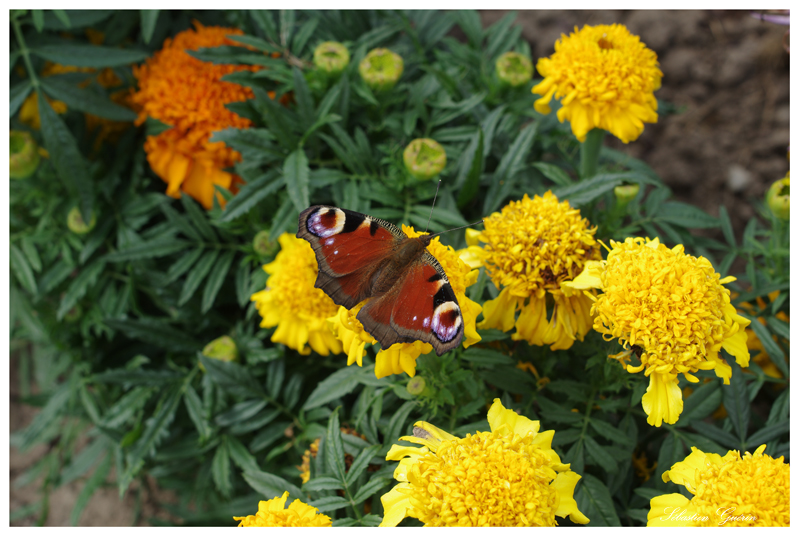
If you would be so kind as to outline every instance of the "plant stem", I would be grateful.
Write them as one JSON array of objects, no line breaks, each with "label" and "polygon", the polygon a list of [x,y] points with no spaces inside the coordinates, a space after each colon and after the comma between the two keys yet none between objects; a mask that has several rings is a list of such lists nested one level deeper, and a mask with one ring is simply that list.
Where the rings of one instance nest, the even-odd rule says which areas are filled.
[{"label": "plant stem", "polygon": [[14,32],[29,76],[31,80],[31,84],[34,92],[38,91],[39,86],[39,82],[30,57],[30,52],[25,42],[19,20],[15,18],[12,22],[14,28]]},{"label": "plant stem", "polygon": [[581,146],[580,176],[583,181],[596,175],[599,156],[605,134],[605,130],[595,128],[588,133],[585,140]]}]

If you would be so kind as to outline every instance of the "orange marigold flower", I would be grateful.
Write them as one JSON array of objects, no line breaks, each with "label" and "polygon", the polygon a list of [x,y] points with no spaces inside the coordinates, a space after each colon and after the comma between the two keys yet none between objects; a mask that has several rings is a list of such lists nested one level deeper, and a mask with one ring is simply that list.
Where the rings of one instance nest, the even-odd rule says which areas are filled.
[{"label": "orange marigold flower", "polygon": [[[141,108],[136,124],[141,124],[150,116],[172,127],[156,136],[149,136],[145,144],[148,161],[156,174],[168,184],[167,194],[178,199],[181,190],[199,201],[206,209],[212,208],[215,184],[235,191],[235,185],[241,181],[240,177],[222,170],[241,160],[241,155],[221,142],[209,142],[212,133],[229,127],[248,128],[252,123],[227,109],[224,104],[248,100],[253,97],[252,91],[244,86],[220,80],[224,75],[241,70],[258,71],[258,66],[213,64],[201,61],[189,55],[186,50],[235,44],[225,36],[244,33],[236,28],[206,27],[195,21],[195,28],[181,32],[172,39],[166,39],[163,48],[143,65],[133,68],[140,90],[132,96],[132,101]],[[220,205],[225,201],[218,195]]]}]

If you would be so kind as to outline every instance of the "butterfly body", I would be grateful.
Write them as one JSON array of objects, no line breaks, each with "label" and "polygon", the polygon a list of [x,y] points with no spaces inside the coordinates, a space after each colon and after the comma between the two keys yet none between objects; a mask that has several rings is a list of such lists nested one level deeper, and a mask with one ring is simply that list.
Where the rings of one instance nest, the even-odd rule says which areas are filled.
[{"label": "butterfly body", "polygon": [[378,340],[384,349],[398,342],[424,341],[431,344],[439,355],[459,345],[463,337],[463,320],[458,303],[447,276],[439,263],[426,247],[431,243],[432,236],[409,237],[401,230],[389,222],[345,209],[321,205],[308,208],[300,214],[297,237],[308,240],[315,252],[319,268],[315,286],[326,292],[335,303],[350,309],[366,299],[370,299],[360,310],[357,317],[366,331]]}]

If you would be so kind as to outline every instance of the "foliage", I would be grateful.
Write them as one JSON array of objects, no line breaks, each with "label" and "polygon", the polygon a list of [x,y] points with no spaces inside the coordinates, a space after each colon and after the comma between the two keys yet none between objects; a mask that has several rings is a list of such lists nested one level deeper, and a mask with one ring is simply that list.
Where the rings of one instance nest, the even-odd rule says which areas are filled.
[{"label": "foliage", "polygon": [[[580,145],[565,124],[534,111],[533,80],[518,88],[499,82],[494,61],[510,50],[533,59],[512,13],[485,30],[472,11],[54,11],[11,11],[11,127],[30,132],[48,154],[32,177],[10,183],[11,332],[23,402],[41,409],[29,427],[12,435],[12,444],[23,451],[45,442],[51,449],[16,485],[44,476],[41,503],[10,516],[35,512],[45,521],[48,492],[79,478],[85,485],[70,519],[74,524],[94,492],[114,473],[120,495],[149,476],[177,493],[178,503],[164,507],[186,524],[232,525],[232,516],[253,512],[257,501],[288,493],[332,516],[335,526],[378,526],[383,514],[380,497],[391,488],[394,464],[383,460],[390,446],[422,419],[457,435],[486,429],[485,411],[493,398],[556,431],[553,447],[581,478],[574,497],[593,525],[643,525],[651,496],[679,490],[659,477],[693,447],[717,453],[766,445],[768,455],[789,457],[788,322],[788,226],[759,204],[742,237],[735,237],[724,206],[718,218],[676,200],[648,164],[603,146],[595,173],[581,164]],[[418,359],[417,371],[428,387],[416,396],[408,393],[405,374],[375,379],[373,347],[361,367],[345,367],[345,355],[305,356],[269,341],[274,329],[262,329],[249,296],[265,287],[262,264],[274,258],[275,249],[254,249],[253,238],[264,229],[273,242],[284,232],[295,233],[299,212],[314,203],[327,203],[418,228],[439,231],[479,220],[514,200],[551,190],[599,228],[596,237],[606,243],[635,235],[654,237],[710,259],[722,276],[738,270],[734,305],[765,303],[742,310],[780,377],[770,376],[753,359],[745,371],[735,365],[729,386],[708,371],[702,372],[677,424],[649,427],[640,403],[648,381],[606,358],[620,349],[593,332],[564,352],[529,345],[497,330],[480,331],[482,343],[437,357],[433,352]],[[240,45],[193,51],[203,61],[263,66],[262,70],[233,72],[225,79],[251,88],[256,98],[227,106],[253,122],[251,129],[226,129],[213,136],[243,154],[233,171],[246,182],[235,195],[220,189],[227,202],[206,212],[191,197],[169,198],[144,157],[143,140],[164,126],[129,127],[99,142],[86,114],[115,121],[131,122],[136,114],[110,100],[110,92],[80,70],[42,78],[45,62],[114,71],[126,88],[134,85],[130,64],[141,63],[170,36],[189,27],[192,20],[241,28]],[[414,138],[433,138],[446,150],[447,162],[433,212],[434,182],[415,179],[404,169],[403,149]],[[404,71],[398,85],[386,92],[373,92],[358,75],[359,61],[374,47],[386,47],[403,57]],[[325,41],[340,41],[349,47],[351,61],[339,78],[321,75],[312,65],[314,47]],[[202,355],[204,345],[225,334],[237,343],[239,361],[222,362]],[[17,112],[30,94],[38,92],[40,131],[22,123]],[[480,304],[498,294],[483,270],[467,295]],[[74,206],[97,226],[82,236],[67,229],[67,215]],[[310,462],[311,480],[301,486],[299,466],[306,449],[320,437],[318,453]],[[624,183],[641,186],[633,202],[617,204],[613,188]],[[448,232],[442,241],[457,248],[466,246],[462,232]],[[90,29],[105,34],[103,46],[89,43]],[[66,102],[67,112],[58,115],[48,100]],[[537,375],[515,366],[532,363]]]}]

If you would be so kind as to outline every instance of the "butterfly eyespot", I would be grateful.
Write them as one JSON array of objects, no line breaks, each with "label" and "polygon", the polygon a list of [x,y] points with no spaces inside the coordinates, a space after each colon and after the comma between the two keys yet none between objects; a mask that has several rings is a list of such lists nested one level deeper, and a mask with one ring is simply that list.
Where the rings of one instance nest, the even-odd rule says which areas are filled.
[{"label": "butterfly eyespot", "polygon": [[454,302],[450,301],[441,304],[434,310],[434,314],[432,320],[432,331],[437,338],[444,343],[448,342],[454,339],[459,333],[462,321],[459,306]]},{"label": "butterfly eyespot", "polygon": [[342,232],[344,228],[347,218],[344,212],[337,208],[321,208],[310,215],[307,220],[307,228],[310,233],[322,238],[327,238]]}]

